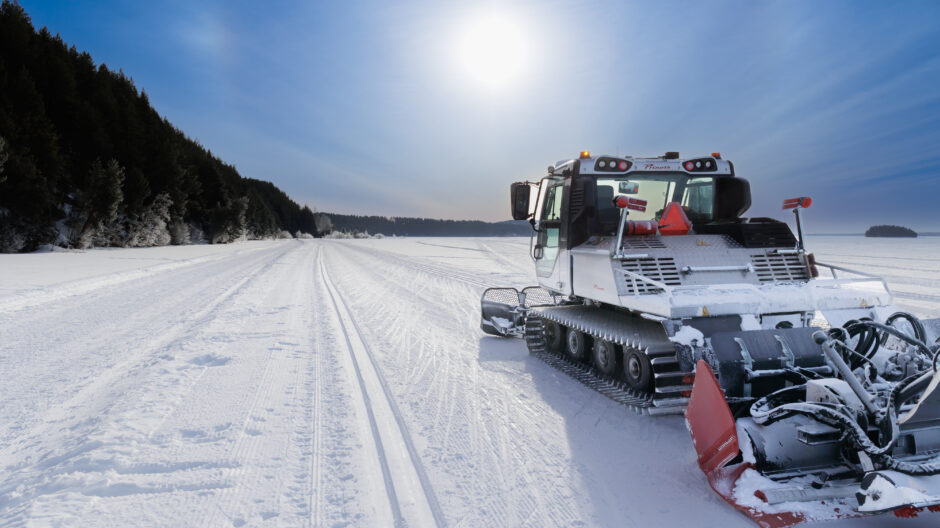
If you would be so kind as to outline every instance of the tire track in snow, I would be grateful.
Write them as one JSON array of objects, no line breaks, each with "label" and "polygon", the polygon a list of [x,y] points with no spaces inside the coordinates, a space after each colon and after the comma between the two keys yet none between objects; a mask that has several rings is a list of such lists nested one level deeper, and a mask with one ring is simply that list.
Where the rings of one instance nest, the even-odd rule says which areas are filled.
[{"label": "tire track in snow", "polygon": [[[368,417],[384,479],[390,505],[396,526],[445,526],[444,517],[400,412],[370,349],[362,337],[360,329],[329,275],[321,250],[319,265],[322,278],[343,331],[346,345],[352,361]],[[401,456],[403,452],[408,456]]]},{"label": "tire track in snow", "polygon": [[157,265],[135,270],[130,270],[98,277],[94,277],[56,284],[37,290],[15,293],[7,298],[0,300],[0,313],[14,312],[30,308],[40,307],[46,304],[93,292],[100,289],[114,287],[128,282],[147,278],[200,264],[210,263],[230,258],[245,253],[251,253],[268,249],[267,248],[252,248],[234,252],[228,255],[209,255]]},{"label": "tire track in snow", "polygon": [[[276,252],[266,252],[233,269],[249,271],[248,273],[221,293],[207,302],[205,306],[191,317],[166,330],[137,354],[114,365],[71,398],[45,411],[41,426],[30,430],[30,436],[18,438],[17,442],[0,451],[0,462],[14,454],[17,446],[41,447],[48,441],[50,436],[69,434],[69,440],[78,439],[79,445],[64,455],[53,457],[56,465],[67,463],[74,457],[89,451],[108,447],[107,443],[95,442],[87,443],[83,435],[75,431],[75,427],[62,424],[72,416],[93,415],[109,416],[112,408],[120,402],[122,398],[104,398],[111,404],[93,412],[87,409],[76,411],[101,399],[102,391],[120,391],[120,380],[128,379],[153,366],[151,359],[154,352],[166,349],[187,340],[195,330],[205,326],[215,319],[226,303],[239,296],[256,280],[286,255],[300,248],[292,245]],[[53,466],[46,456],[39,457],[39,462],[31,465],[23,463],[7,465],[7,471],[13,470],[19,477],[13,480],[18,481],[18,486],[28,492],[17,491],[17,500],[2,500],[11,492],[10,488],[0,487],[0,503],[4,506],[0,511],[3,517],[10,517],[44,492],[31,489],[53,476],[58,477],[63,471],[49,471]],[[208,368],[204,367],[167,406],[157,412],[160,416],[156,423],[140,441],[148,441],[150,436],[182,402]],[[208,486],[200,489],[213,489],[219,486]],[[60,440],[59,445],[68,444]],[[84,509],[92,507],[90,502]]]},{"label": "tire track in snow", "polygon": [[[300,475],[295,475],[295,479],[304,478],[306,484],[303,488],[285,485],[286,466],[276,480],[270,472],[271,453],[265,454],[284,431],[273,419],[285,403],[296,402],[302,375],[295,367],[298,354],[285,351],[297,346],[294,341],[309,343],[317,353],[307,358],[307,373],[317,380],[313,386],[304,385],[307,391],[319,391],[319,341],[310,329],[310,302],[312,298],[313,268],[316,253],[311,254],[306,247],[300,246],[301,257],[288,263],[287,272],[277,273],[273,284],[266,288],[265,298],[276,300],[275,304],[293,307],[286,322],[286,328],[278,332],[276,346],[268,347],[261,372],[251,397],[246,403],[235,441],[224,457],[226,467],[232,468],[226,478],[234,483],[214,496],[208,496],[201,509],[204,518],[193,524],[199,526],[217,526],[226,524],[226,520],[237,526],[249,522],[260,514],[263,519],[287,514],[283,499],[298,494],[307,499],[298,513],[304,519],[311,519],[310,496],[321,489],[311,490],[310,470],[319,465],[320,450],[313,449]],[[321,433],[318,427],[308,432],[305,425],[293,427],[289,436],[292,442],[311,444],[318,440]],[[254,504],[260,504],[265,489],[274,491],[278,496],[278,508],[261,512],[247,500],[254,497]],[[319,421],[319,408],[310,409],[315,397],[307,394],[301,412],[309,422]],[[294,461],[289,452],[294,446],[287,441],[281,455],[273,460]],[[289,285],[294,281],[284,281],[287,276],[299,282],[296,287]],[[287,300],[282,296],[289,291]]]},{"label": "tire track in snow", "polygon": [[501,254],[482,241],[478,241],[477,245],[494,260],[503,266],[517,270],[525,275],[532,275],[532,268],[531,264],[527,262],[524,264],[509,258]]},{"label": "tire track in snow", "polygon": [[447,280],[461,282],[468,285],[481,288],[487,288],[491,285],[478,277],[478,275],[450,268],[424,263],[419,263],[404,258],[392,252],[378,249],[373,247],[367,249],[362,247],[351,245],[344,245],[345,248],[352,249],[373,256],[380,255],[386,260],[390,260],[394,261],[403,267]]},{"label": "tire track in snow", "polygon": [[[130,375],[138,370],[148,367],[153,352],[167,349],[184,340],[196,329],[210,322],[223,304],[241,292],[259,275],[287,253],[295,249],[291,247],[274,255],[266,254],[259,259],[253,259],[238,269],[251,269],[249,273],[214,298],[207,301],[204,307],[196,313],[170,328],[163,331],[160,336],[148,343],[146,348],[140,348],[139,352],[112,365],[104,372],[96,376],[94,380],[71,397],[49,408],[43,410],[42,426],[30,430],[34,437],[45,436],[44,431],[71,415],[75,414],[75,409],[83,406],[87,400],[93,400],[100,395],[101,391],[114,386],[115,382]],[[16,445],[12,443],[0,450],[0,461],[12,453]],[[166,414],[173,412],[171,407]]]},{"label": "tire track in snow", "polygon": [[[425,434],[437,440],[429,440],[432,464],[444,473],[461,481],[457,488],[462,496],[475,498],[476,503],[450,502],[448,513],[461,519],[460,524],[475,526],[546,526],[571,524],[584,516],[568,503],[557,499],[565,496],[567,468],[559,450],[552,449],[547,460],[544,446],[535,447],[521,440],[530,424],[539,423],[539,409],[508,386],[488,387],[486,371],[467,363],[456,351],[477,349],[478,333],[476,329],[478,297],[463,287],[461,281],[427,281],[427,274],[416,273],[405,262],[393,261],[380,273],[376,273],[365,263],[376,260],[357,258],[365,249],[356,246],[357,253],[340,252],[343,263],[335,267],[345,270],[353,277],[368,276],[371,284],[356,284],[348,295],[360,298],[372,291],[382,291],[383,295],[367,303],[367,315],[372,323],[366,334],[374,342],[390,343],[389,351],[397,351],[394,361],[406,365],[408,386],[424,388],[407,400],[426,402],[418,412],[430,417],[422,423],[434,423],[433,432],[425,428]],[[530,468],[533,460],[544,460],[554,470],[543,469],[534,476]],[[456,473],[454,463],[471,454],[476,458],[471,465],[463,465]],[[459,291],[459,296],[448,298],[433,293]],[[429,354],[413,357],[414,350],[426,348]],[[478,473],[474,467],[488,467],[485,474]],[[418,329],[413,325],[416,320],[425,322]],[[408,306],[408,313],[395,307]],[[525,417],[521,425],[514,419]],[[352,246],[337,246],[345,250]]]}]

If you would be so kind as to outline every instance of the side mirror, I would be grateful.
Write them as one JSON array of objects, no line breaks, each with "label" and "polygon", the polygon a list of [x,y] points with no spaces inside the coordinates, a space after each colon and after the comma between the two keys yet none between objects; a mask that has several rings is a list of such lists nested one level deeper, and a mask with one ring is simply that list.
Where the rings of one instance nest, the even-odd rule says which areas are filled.
[{"label": "side mirror", "polygon": [[638,182],[621,181],[619,185],[619,192],[622,194],[638,194]]},{"label": "side mirror", "polygon": [[740,218],[751,206],[751,196],[749,182],[745,179],[734,177],[729,178],[716,178],[715,189],[715,203],[714,220],[724,220]]},{"label": "side mirror", "polygon": [[543,258],[544,254],[544,250],[543,246],[539,245],[535,245],[533,251],[533,258],[536,260]]},{"label": "side mirror", "polygon": [[512,218],[515,220],[525,220],[529,218],[530,187],[527,183],[521,182],[511,184],[511,202]]}]

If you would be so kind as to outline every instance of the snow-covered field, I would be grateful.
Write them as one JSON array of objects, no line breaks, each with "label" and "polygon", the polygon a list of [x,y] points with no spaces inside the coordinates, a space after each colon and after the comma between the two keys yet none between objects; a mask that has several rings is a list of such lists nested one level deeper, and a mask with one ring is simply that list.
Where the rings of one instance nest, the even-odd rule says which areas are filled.
[{"label": "snow-covered field", "polygon": [[[479,295],[487,285],[531,285],[533,274],[527,239],[414,239],[289,241],[0,256],[0,526],[396,526],[558,526],[745,527],[753,524],[711,491],[698,467],[681,417],[640,417],[529,356],[522,341],[487,337],[478,329]],[[940,237],[907,240],[819,237],[808,242],[820,261],[886,275],[901,307],[923,316],[940,317]],[[890,516],[825,526],[893,526],[899,521]],[[939,513],[902,523],[906,526],[937,526]]]}]

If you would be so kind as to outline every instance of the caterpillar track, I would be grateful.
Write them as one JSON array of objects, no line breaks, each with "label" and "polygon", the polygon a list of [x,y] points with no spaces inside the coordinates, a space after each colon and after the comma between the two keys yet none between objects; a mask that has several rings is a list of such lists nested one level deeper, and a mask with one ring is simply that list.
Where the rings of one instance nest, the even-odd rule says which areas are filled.
[{"label": "caterpillar track", "polygon": [[[524,339],[531,354],[551,366],[601,394],[642,414],[653,415],[682,414],[688,402],[688,392],[691,388],[691,373],[678,371],[678,362],[673,344],[666,339],[662,329],[650,342],[636,341],[638,334],[649,333],[625,326],[622,318],[598,308],[582,306],[559,306],[533,309],[528,311],[525,322]],[[587,364],[574,360],[563,353],[555,353],[547,349],[543,323],[545,319],[553,321],[568,329],[574,328],[596,339],[605,339],[623,347],[646,350],[653,366],[653,390],[649,392],[635,390],[619,377],[612,379],[600,376]],[[620,324],[613,324],[617,320]]]}]

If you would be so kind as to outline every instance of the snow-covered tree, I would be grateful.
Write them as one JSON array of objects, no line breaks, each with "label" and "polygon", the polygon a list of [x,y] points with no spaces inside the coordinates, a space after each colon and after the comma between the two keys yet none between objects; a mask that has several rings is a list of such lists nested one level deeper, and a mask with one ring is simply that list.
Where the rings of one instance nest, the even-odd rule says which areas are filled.
[{"label": "snow-covered tree", "polygon": [[90,247],[94,245],[107,245],[114,239],[115,223],[123,198],[122,186],[124,179],[124,170],[114,158],[104,166],[99,159],[95,159],[90,168],[86,186],[84,190],[73,195],[69,218],[65,222],[71,229],[69,236],[70,244],[77,247]]},{"label": "snow-covered tree", "polygon": [[171,235],[169,230],[170,216],[172,201],[168,193],[160,193],[136,220],[129,222],[126,245],[132,247],[168,245],[171,241]]}]

